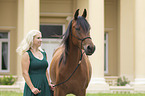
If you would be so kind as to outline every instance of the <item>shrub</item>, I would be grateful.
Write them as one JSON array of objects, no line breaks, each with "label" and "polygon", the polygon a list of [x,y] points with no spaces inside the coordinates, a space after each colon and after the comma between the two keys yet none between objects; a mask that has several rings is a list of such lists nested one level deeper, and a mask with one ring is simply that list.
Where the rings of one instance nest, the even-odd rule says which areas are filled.
[{"label": "shrub", "polygon": [[130,83],[130,81],[126,78],[125,77],[124,75],[122,79],[121,77],[117,79],[117,86],[125,86],[125,85]]},{"label": "shrub", "polygon": [[3,75],[5,76],[1,78],[0,79],[0,85],[10,85],[14,84],[14,83],[16,80],[12,75],[8,76]]}]

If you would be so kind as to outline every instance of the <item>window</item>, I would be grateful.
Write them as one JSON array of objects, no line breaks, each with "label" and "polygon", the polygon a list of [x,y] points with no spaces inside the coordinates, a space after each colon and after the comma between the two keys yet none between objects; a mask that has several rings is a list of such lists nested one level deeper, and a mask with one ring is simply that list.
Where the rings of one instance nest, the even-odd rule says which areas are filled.
[{"label": "window", "polygon": [[63,25],[40,25],[40,31],[42,32],[42,36],[44,39],[47,38],[51,38],[54,39],[52,38],[56,39],[60,39],[58,38],[62,39],[60,37],[63,33]]},{"label": "window", "polygon": [[109,33],[105,32],[104,37],[104,73],[106,73],[107,75],[108,71],[108,34]]},{"label": "window", "polygon": [[9,70],[9,33],[7,32],[0,32],[0,72],[8,72]]}]

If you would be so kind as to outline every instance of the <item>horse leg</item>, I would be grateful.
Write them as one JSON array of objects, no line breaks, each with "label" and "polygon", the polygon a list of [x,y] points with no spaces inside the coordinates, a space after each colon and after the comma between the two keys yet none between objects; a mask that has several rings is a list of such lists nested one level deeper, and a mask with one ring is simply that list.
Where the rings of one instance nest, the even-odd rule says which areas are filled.
[{"label": "horse leg", "polygon": [[54,96],[66,96],[66,93],[64,92],[65,91],[60,88],[56,88],[55,87]]}]

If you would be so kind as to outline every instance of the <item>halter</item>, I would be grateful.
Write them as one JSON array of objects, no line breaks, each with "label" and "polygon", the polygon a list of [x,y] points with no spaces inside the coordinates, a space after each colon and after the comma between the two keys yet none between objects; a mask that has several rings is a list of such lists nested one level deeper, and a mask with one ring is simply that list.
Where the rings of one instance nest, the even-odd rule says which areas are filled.
[{"label": "halter", "polygon": [[[81,50],[82,48],[82,44],[85,39],[91,39],[91,37],[86,37],[82,39],[79,38],[73,35],[71,31],[71,36],[72,36],[79,40],[81,40]],[[71,37],[71,38],[72,38],[73,37]]]}]

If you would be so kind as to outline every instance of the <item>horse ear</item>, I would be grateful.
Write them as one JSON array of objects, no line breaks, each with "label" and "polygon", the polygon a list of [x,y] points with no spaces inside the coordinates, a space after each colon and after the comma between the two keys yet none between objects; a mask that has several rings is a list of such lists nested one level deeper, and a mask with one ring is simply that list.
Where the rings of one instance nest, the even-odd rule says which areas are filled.
[{"label": "horse ear", "polygon": [[86,18],[87,14],[87,12],[85,8],[82,16],[85,18]]},{"label": "horse ear", "polygon": [[74,19],[77,20],[79,13],[79,9],[77,9],[74,16]]}]

